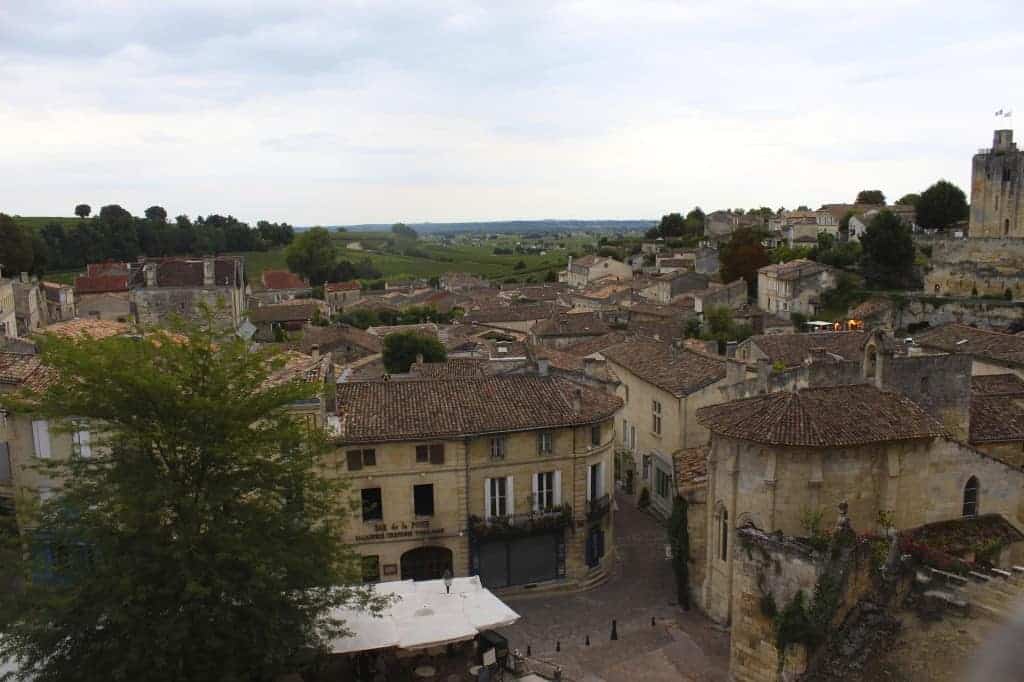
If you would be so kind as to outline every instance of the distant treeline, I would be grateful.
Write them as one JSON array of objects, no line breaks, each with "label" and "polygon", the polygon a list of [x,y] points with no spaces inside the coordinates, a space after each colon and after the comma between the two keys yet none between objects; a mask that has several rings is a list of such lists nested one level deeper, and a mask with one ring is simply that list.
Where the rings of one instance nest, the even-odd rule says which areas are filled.
[{"label": "distant treeline", "polygon": [[193,220],[184,214],[169,221],[165,208],[153,206],[146,210],[144,217],[137,217],[118,205],[103,206],[97,216],[87,217],[92,211],[84,204],[76,207],[77,220],[54,220],[37,229],[21,224],[8,216],[0,214],[0,260],[6,272],[30,271],[35,273],[83,268],[87,263],[109,260],[132,261],[141,256],[157,257],[179,255],[200,255],[226,252],[261,251],[289,244],[295,235],[290,224],[260,221],[253,227],[230,216],[213,214]]}]

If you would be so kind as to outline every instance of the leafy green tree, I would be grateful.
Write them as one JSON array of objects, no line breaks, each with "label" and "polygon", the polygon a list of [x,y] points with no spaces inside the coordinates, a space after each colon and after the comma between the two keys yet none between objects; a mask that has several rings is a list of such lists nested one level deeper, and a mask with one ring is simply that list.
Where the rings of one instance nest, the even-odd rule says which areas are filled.
[{"label": "leafy green tree", "polygon": [[403,223],[395,223],[391,228],[391,232],[400,238],[411,239],[418,239],[418,234],[414,229]]},{"label": "leafy green tree", "polygon": [[146,219],[156,223],[164,224],[167,220],[167,212],[162,206],[155,205],[146,209],[144,213]]},{"label": "leafy green tree", "polygon": [[815,247],[811,251],[808,257],[818,262],[840,268],[849,268],[854,266],[860,261],[861,245],[857,240],[843,242],[836,240],[833,235],[826,233],[820,233]]},{"label": "leafy green tree", "polygon": [[838,275],[835,286],[821,293],[821,302],[825,309],[831,312],[843,314],[863,301],[864,295],[860,293],[857,279],[850,273],[843,272]]},{"label": "leafy green tree", "polygon": [[737,324],[734,319],[732,310],[726,306],[715,306],[704,312],[705,324],[706,328],[704,338],[722,343],[730,341],[741,341],[749,337],[752,331],[748,325]]},{"label": "leafy green tree", "polygon": [[35,245],[31,232],[26,228],[16,223],[10,216],[0,213],[0,263],[3,267],[5,273],[14,274],[21,272],[34,272],[35,259]]},{"label": "leafy green tree", "polygon": [[285,254],[286,262],[290,270],[305,277],[314,285],[322,284],[331,278],[338,261],[337,249],[329,231],[321,227],[315,227],[300,233],[287,248]]},{"label": "leafy green tree", "polygon": [[890,211],[882,210],[870,222],[860,240],[862,245],[861,266],[868,285],[878,288],[901,288],[913,286],[915,252],[910,228],[897,216]]},{"label": "leafy green tree", "polygon": [[861,204],[885,205],[886,202],[884,193],[880,190],[861,190],[858,194],[854,203]]},{"label": "leafy green tree", "polygon": [[839,221],[838,229],[840,233],[849,234],[849,221],[857,214],[853,211],[847,211]]},{"label": "leafy green tree", "polygon": [[688,563],[690,551],[690,544],[688,532],[688,504],[686,499],[681,496],[675,496],[672,512],[668,522],[668,541],[672,549],[672,561],[674,573],[676,578],[677,600],[684,610],[690,611],[689,576],[689,570]]},{"label": "leafy green tree", "polygon": [[904,195],[899,199],[896,202],[897,205],[901,205],[912,206],[916,207],[922,195],[915,193],[909,193]]},{"label": "leafy green tree", "polygon": [[685,221],[685,234],[692,236],[700,236],[704,234],[706,215],[699,207],[696,207],[687,214]]},{"label": "leafy green tree", "polygon": [[969,209],[964,192],[954,184],[945,180],[939,180],[921,194],[916,206],[916,217],[917,223],[926,229],[948,229],[958,222],[967,218]]},{"label": "leafy green tree", "polygon": [[156,682],[272,680],[297,667],[342,632],[343,625],[329,615],[333,607],[380,608],[380,600],[352,582],[358,579],[358,557],[340,540],[349,497],[336,478],[320,475],[329,464],[325,437],[290,414],[290,406],[314,396],[321,388],[300,381],[270,382],[268,374],[282,362],[232,336],[216,337],[211,318],[201,327],[181,328],[179,338],[160,332],[140,337],[45,339],[41,358],[60,378],[41,392],[4,401],[7,409],[32,413],[75,429],[86,419],[93,434],[91,456],[49,461],[45,472],[63,481],[52,500],[20,509],[33,533],[24,539],[35,552],[19,561],[24,589],[1,594],[4,636],[0,641],[0,659],[15,655],[22,671],[36,681],[142,679]]},{"label": "leafy green tree", "polygon": [[741,276],[747,283],[749,292],[756,295],[757,285],[757,271],[770,263],[770,259],[762,243],[764,236],[762,231],[749,228],[740,228],[733,233],[728,241],[724,243],[720,249],[719,256],[723,281],[730,283]]},{"label": "leafy green tree", "polygon": [[384,340],[382,350],[382,360],[387,371],[394,374],[408,372],[410,367],[421,354],[425,362],[441,362],[447,359],[446,350],[439,340],[432,336],[412,331],[388,334]]},{"label": "leafy green tree", "polygon": [[518,260],[514,265],[512,269],[516,271],[525,270],[527,266],[524,260]]},{"label": "leafy green tree", "polygon": [[686,222],[682,215],[677,212],[673,212],[662,217],[657,229],[657,235],[666,238],[682,236],[686,231]]},{"label": "leafy green tree", "polygon": [[545,276],[544,281],[548,283],[556,283],[558,280],[558,273],[554,270],[548,270]]},{"label": "leafy green tree", "polygon": [[88,204],[83,203],[76,205],[74,212],[76,216],[83,219],[87,217],[91,214],[91,208]]}]

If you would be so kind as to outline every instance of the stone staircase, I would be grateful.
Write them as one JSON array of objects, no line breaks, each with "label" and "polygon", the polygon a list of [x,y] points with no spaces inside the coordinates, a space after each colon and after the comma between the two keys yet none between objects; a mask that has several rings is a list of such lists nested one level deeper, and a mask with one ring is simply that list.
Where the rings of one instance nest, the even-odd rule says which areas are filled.
[{"label": "stone staircase", "polygon": [[997,621],[1003,621],[1012,617],[1015,608],[1024,602],[1024,566],[1014,566],[1009,570],[994,569],[983,572],[970,572],[966,577],[934,569],[924,568],[918,572],[917,582],[925,586],[924,598],[936,600],[951,610],[965,616],[988,618]]}]

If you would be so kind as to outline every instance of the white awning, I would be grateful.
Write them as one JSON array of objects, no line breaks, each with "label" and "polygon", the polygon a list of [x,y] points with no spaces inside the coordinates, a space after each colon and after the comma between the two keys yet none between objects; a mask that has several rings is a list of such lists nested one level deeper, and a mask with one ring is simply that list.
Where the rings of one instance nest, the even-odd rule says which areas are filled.
[{"label": "white awning", "polygon": [[373,587],[381,595],[393,595],[394,600],[377,618],[368,613],[344,609],[337,610],[333,615],[345,621],[345,626],[354,636],[335,639],[330,646],[333,653],[352,653],[390,647],[405,649],[419,649],[472,639],[482,630],[507,626],[517,621],[519,616],[488,590],[481,585],[478,577],[453,578],[450,594],[446,592],[443,580],[386,582]]}]

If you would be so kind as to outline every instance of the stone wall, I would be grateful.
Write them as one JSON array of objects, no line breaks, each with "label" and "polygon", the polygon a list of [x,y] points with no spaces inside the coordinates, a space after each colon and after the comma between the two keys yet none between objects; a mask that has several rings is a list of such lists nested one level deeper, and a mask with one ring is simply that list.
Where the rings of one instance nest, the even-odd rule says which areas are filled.
[{"label": "stone wall", "polygon": [[893,355],[880,354],[878,368],[879,388],[901,393],[920,406],[944,424],[948,431],[965,441],[969,434],[971,357],[961,354],[933,353],[927,354]]},{"label": "stone wall", "polygon": [[726,285],[694,294],[694,309],[696,313],[702,313],[714,307],[724,306],[731,309],[735,309],[746,303],[748,298],[748,288],[745,280],[739,279]]},{"label": "stone wall", "polygon": [[218,287],[214,288],[192,288],[188,287],[176,288],[153,287],[132,289],[130,293],[131,308],[136,321],[143,326],[162,326],[175,316],[194,321],[201,321],[203,304],[208,306],[216,323],[226,328],[235,329],[241,321],[242,309],[240,294],[231,288]]},{"label": "stone wall", "polygon": [[918,246],[931,246],[932,252],[929,271],[924,276],[924,293],[929,295],[962,297],[977,296],[992,296],[1003,297],[1008,289],[1014,299],[1024,298],[1024,240],[1009,238],[974,238],[965,240],[945,239],[919,239]]}]

